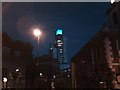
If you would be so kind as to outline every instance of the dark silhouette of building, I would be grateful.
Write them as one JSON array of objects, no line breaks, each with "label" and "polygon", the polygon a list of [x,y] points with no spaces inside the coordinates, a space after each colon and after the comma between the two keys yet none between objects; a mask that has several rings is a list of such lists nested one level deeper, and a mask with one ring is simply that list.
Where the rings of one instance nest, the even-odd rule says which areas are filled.
[{"label": "dark silhouette of building", "polygon": [[[24,82],[25,66],[26,62],[30,60],[31,58],[32,60],[32,47],[30,43],[18,40],[14,41],[12,39],[7,33],[3,32],[2,35],[2,78],[5,77],[8,79],[7,83],[7,87],[10,88],[24,88],[25,80]],[[20,72],[16,72],[16,69],[20,70],[18,71]],[[23,84],[20,84],[21,83]]]},{"label": "dark silhouette of building", "polygon": [[71,78],[71,69],[69,68],[65,68],[67,69],[63,69],[61,72],[62,76],[66,78]]},{"label": "dark silhouette of building", "polygon": [[38,67],[37,64],[37,58],[34,58],[26,67],[26,88],[51,88],[51,84],[53,77],[59,74],[59,68],[57,60],[51,57],[53,56],[50,55],[43,55],[42,57],[41,55],[38,59]]}]

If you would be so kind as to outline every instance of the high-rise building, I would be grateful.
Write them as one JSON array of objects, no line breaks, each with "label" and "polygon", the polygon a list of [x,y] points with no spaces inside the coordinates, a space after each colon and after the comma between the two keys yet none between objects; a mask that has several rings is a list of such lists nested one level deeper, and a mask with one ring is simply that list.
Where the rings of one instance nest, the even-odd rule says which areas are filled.
[{"label": "high-rise building", "polygon": [[49,52],[55,59],[56,57],[56,61],[57,59],[60,67],[60,69],[62,69],[68,68],[67,65],[68,67],[67,54],[66,50],[67,52],[66,47],[66,39],[63,35],[63,30],[59,29],[57,29],[55,33],[55,37],[54,44],[53,46],[52,43],[50,43]]},{"label": "high-rise building", "polygon": [[55,46],[57,54],[57,58],[60,64],[64,63],[64,41],[63,34],[63,30],[59,29],[55,32]]}]

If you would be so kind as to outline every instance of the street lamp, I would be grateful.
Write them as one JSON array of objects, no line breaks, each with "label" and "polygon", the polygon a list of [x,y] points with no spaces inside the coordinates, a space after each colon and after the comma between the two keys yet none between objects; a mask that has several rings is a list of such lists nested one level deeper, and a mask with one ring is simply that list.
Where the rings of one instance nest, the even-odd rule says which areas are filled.
[{"label": "street lamp", "polygon": [[19,72],[19,69],[16,69],[16,72]]},{"label": "street lamp", "polygon": [[33,32],[36,37],[37,37],[38,43],[38,49],[37,62],[37,67],[38,65],[38,61],[39,49],[39,41],[41,34],[41,30],[40,32],[39,28],[35,28]]},{"label": "street lamp", "polygon": [[3,87],[6,88],[7,88],[7,78],[5,77],[3,77]]},{"label": "street lamp", "polygon": [[44,76],[42,75],[44,74],[40,73],[40,77]]},{"label": "street lamp", "polygon": [[37,76],[36,79],[38,79],[38,62],[39,50],[39,42],[41,34],[41,32],[39,28],[35,28],[33,31],[34,36],[38,37],[37,38],[38,43],[37,41],[38,45],[38,51],[37,55],[38,53],[37,58],[37,63],[36,61],[37,65],[36,72]]}]

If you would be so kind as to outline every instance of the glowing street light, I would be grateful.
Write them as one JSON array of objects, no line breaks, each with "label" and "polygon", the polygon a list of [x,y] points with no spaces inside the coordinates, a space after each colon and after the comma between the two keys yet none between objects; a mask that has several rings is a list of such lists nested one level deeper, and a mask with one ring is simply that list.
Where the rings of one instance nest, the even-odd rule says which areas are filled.
[{"label": "glowing street light", "polygon": [[37,62],[37,67],[38,65],[38,61],[39,49],[39,40],[42,33],[41,32],[39,28],[35,28],[33,31],[34,36],[36,36],[38,41],[38,49]]},{"label": "glowing street light", "polygon": [[16,72],[19,72],[19,69],[16,69]]},{"label": "glowing street light", "polygon": [[54,74],[53,76],[54,80],[56,77]]},{"label": "glowing street light", "polygon": [[3,82],[7,83],[5,82],[7,82],[7,78],[5,77],[3,78]]},{"label": "glowing street light", "polygon": [[33,30],[35,31],[33,32],[35,36],[39,37],[41,35],[41,31],[37,28]]},{"label": "glowing street light", "polygon": [[6,84],[8,80],[7,79],[6,77],[3,77],[3,87],[6,88],[7,88],[7,84]]},{"label": "glowing street light", "polygon": [[44,74],[40,73],[40,77],[44,76],[42,75]]},{"label": "glowing street light", "polygon": [[[39,42],[41,34],[42,34],[39,28],[35,28],[34,30],[33,28],[33,33],[35,37],[36,35],[38,43],[38,48],[37,46],[38,50],[38,52],[37,55],[38,53],[37,58],[37,70],[36,68],[37,77],[38,79],[38,62],[39,50]],[[40,76],[42,76],[41,73]]]}]

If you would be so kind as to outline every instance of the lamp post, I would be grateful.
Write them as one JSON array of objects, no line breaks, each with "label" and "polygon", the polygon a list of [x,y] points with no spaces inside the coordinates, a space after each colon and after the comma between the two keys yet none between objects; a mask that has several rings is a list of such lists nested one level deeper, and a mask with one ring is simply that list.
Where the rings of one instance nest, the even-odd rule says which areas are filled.
[{"label": "lamp post", "polygon": [[38,48],[38,52],[37,55],[38,53],[37,58],[37,67],[38,65],[38,61],[39,49],[39,43],[41,32],[37,27],[35,30],[34,28],[34,32],[33,32],[36,37],[37,37]]},{"label": "lamp post", "polygon": [[17,88],[18,84],[18,81],[19,77],[18,79],[19,75],[18,77],[19,73],[19,69],[17,67],[14,74],[14,88]]},{"label": "lamp post", "polygon": [[39,42],[41,34],[41,30],[40,32],[39,28],[35,28],[33,32],[35,34],[33,35],[37,37],[38,48],[37,46],[38,50],[37,55],[37,61],[36,64],[37,62],[36,75],[36,87],[38,87],[38,62],[39,50]]},{"label": "lamp post", "polygon": [[5,77],[3,77],[3,88],[7,88],[7,78]]}]

